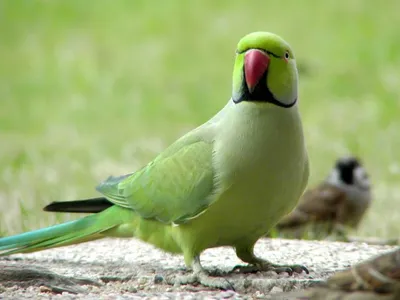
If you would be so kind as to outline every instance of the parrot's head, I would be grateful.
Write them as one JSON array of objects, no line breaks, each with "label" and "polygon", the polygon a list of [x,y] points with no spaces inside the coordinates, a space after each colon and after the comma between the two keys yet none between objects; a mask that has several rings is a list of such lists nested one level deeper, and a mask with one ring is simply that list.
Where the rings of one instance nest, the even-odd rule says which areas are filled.
[{"label": "parrot's head", "polygon": [[233,74],[233,88],[232,99],[234,103],[239,103],[243,101],[249,101],[266,102],[287,108],[293,106],[297,101],[298,77],[297,69],[294,55],[288,43],[275,34],[267,32],[254,32],[245,36],[239,41],[236,52],[236,57]]}]

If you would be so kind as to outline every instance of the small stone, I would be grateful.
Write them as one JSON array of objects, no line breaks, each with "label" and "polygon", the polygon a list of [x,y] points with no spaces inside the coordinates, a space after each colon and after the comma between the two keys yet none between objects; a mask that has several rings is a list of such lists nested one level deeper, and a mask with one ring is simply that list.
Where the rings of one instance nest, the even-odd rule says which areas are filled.
[{"label": "small stone", "polygon": [[172,292],[174,290],[172,288],[168,288],[167,287],[166,292]]},{"label": "small stone", "polygon": [[270,290],[271,295],[272,294],[279,293],[283,292],[283,289],[281,287],[275,286]]},{"label": "small stone", "polygon": [[164,280],[163,276],[156,274],[154,277],[154,282],[155,284],[159,284],[163,282]]},{"label": "small stone", "polygon": [[128,287],[124,290],[127,292],[132,293],[137,293],[138,289],[136,287],[132,286]]},{"label": "small stone", "polygon": [[260,299],[264,298],[266,296],[264,294],[259,291],[256,291],[254,295],[255,298]]},{"label": "small stone", "polygon": [[243,287],[246,289],[252,286],[252,280],[247,278],[245,278],[243,282]]},{"label": "small stone", "polygon": [[226,291],[224,292],[223,292],[220,294],[221,298],[228,299],[226,298],[230,298],[236,293],[233,291]]},{"label": "small stone", "polygon": [[147,277],[143,276],[139,278],[138,279],[138,284],[144,285],[143,284],[147,283],[148,279]]},{"label": "small stone", "polygon": [[43,293],[52,293],[52,292],[51,288],[50,288],[46,286],[40,286],[39,289],[40,292]]}]

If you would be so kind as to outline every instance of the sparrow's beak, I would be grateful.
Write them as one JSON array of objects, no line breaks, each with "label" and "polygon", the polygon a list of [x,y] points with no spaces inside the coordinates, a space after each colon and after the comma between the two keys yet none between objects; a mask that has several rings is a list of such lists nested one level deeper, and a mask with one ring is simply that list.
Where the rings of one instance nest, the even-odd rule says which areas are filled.
[{"label": "sparrow's beak", "polygon": [[270,59],[268,55],[264,52],[260,50],[256,49],[251,49],[246,52],[244,60],[244,67],[245,79],[249,92],[252,93],[259,82],[261,78],[266,71],[268,67]]}]

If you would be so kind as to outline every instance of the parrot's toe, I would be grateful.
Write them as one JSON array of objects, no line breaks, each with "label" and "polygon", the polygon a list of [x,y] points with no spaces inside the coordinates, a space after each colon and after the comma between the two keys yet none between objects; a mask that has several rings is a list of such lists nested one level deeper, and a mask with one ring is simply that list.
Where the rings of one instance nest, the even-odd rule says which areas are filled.
[{"label": "parrot's toe", "polygon": [[224,278],[212,277],[205,272],[201,272],[197,273],[193,273],[188,275],[184,275],[176,276],[167,280],[168,284],[180,286],[178,285],[195,284],[200,284],[204,286],[216,289],[227,290],[234,290],[233,285],[229,281]]},{"label": "parrot's toe", "polygon": [[255,273],[261,271],[272,271],[277,273],[278,274],[285,272],[291,275],[294,273],[302,273],[303,271],[307,274],[309,274],[308,270],[305,266],[301,265],[280,265],[268,263],[261,263],[263,264],[249,265],[243,266],[239,265],[235,266],[232,271],[234,272],[243,273]]},{"label": "parrot's toe", "polygon": [[232,272],[242,273],[244,274],[251,273],[255,273],[261,270],[260,269],[258,266],[254,265],[236,265],[232,270]]},{"label": "parrot's toe", "polygon": [[304,272],[309,275],[309,271],[305,266],[296,264],[292,265],[287,265],[269,264],[264,264],[259,267],[263,271],[273,271],[277,273],[277,274],[285,272],[289,274],[290,276],[294,273],[296,273],[300,274]]},{"label": "parrot's toe", "polygon": [[294,273],[302,274],[300,273],[305,272],[307,274],[309,274],[309,270],[304,266],[303,265],[299,265],[295,264],[295,265],[282,266],[288,268],[292,270],[292,273],[289,272],[290,276],[291,275]]}]

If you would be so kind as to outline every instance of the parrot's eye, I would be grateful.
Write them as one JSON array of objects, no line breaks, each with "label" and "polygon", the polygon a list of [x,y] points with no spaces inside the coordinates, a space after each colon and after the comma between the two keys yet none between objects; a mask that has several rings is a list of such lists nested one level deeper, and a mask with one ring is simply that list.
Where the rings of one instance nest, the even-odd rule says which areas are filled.
[{"label": "parrot's eye", "polygon": [[284,57],[286,60],[290,58],[289,52],[287,50],[284,55]]}]

